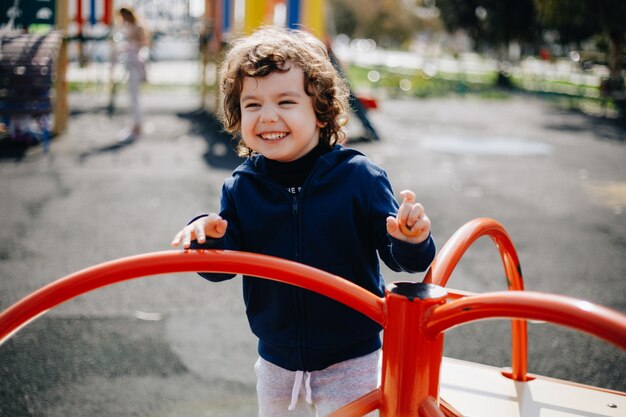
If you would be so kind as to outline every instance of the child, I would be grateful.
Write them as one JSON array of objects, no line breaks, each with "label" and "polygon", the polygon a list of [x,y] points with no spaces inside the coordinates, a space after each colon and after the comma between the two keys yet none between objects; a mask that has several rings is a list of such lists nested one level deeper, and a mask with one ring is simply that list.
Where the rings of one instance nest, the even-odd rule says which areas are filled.
[{"label": "child", "polygon": [[149,52],[148,48],[150,41],[148,32],[134,11],[128,7],[121,7],[118,12],[123,22],[123,33],[125,41],[121,50],[126,53],[126,65],[128,72],[128,88],[132,113],[132,127],[121,134],[120,141],[125,142],[132,142],[140,137],[142,129],[142,118],[139,95],[140,91],[140,84],[146,81],[146,64]]},{"label": "child", "polygon": [[[394,271],[418,272],[426,270],[434,257],[435,247],[430,234],[430,221],[410,190],[402,192],[403,202],[399,208],[385,172],[359,152],[342,146],[348,90],[330,62],[324,44],[305,32],[263,27],[251,36],[238,40],[229,51],[220,70],[220,84],[223,97],[222,121],[229,132],[240,134],[239,153],[247,158],[223,184],[220,214],[213,213],[194,219],[174,237],[171,245],[187,248],[213,248],[239,250],[276,256],[306,264],[345,278],[380,296],[384,295],[384,281],[380,274],[378,255]],[[249,324],[258,338],[257,385],[260,416],[326,415],[376,388],[378,355],[381,345],[379,325],[363,315],[339,303],[308,290],[264,279],[243,277],[243,290]],[[233,275],[200,274],[213,282],[228,279]],[[298,401],[301,391],[305,401]]]}]

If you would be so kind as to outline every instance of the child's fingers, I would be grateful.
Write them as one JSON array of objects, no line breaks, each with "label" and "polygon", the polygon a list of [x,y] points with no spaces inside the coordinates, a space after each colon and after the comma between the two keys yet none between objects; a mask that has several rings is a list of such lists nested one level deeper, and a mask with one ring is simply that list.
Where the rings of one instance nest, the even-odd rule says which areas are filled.
[{"label": "child's fingers", "polygon": [[175,247],[182,244],[185,249],[189,248],[191,239],[191,235],[193,231],[193,225],[188,225],[178,232],[171,243],[171,245]]},{"label": "child's fingers", "polygon": [[197,222],[193,224],[193,231],[195,235],[196,239],[198,243],[204,243],[206,239],[205,234],[204,228],[204,224],[201,222]]},{"label": "child's fingers", "polygon": [[388,216],[386,220],[387,231],[389,235],[393,236],[397,235],[396,234],[399,230],[397,219],[392,216]]},{"label": "child's fingers", "polygon": [[208,216],[206,225],[204,229],[207,235],[213,238],[220,238],[224,235],[227,226],[227,222],[218,215],[213,213]]},{"label": "child's fingers", "polygon": [[403,190],[400,194],[403,198],[403,202],[399,208],[397,216],[397,219],[401,232],[407,235],[411,235],[410,230],[411,226],[416,221],[411,221],[410,217],[414,206],[415,199],[415,195],[412,191],[408,190]]},{"label": "child's fingers", "polygon": [[403,198],[404,199],[403,204],[406,202],[406,203],[410,204],[414,202],[416,197],[414,193],[410,190],[404,190],[400,192],[400,194]]},{"label": "child's fingers", "polygon": [[399,194],[404,198],[398,210],[396,217],[387,217],[387,230],[390,235],[398,239],[414,243],[419,243],[429,236],[430,230],[430,221],[426,215],[424,208],[421,204],[416,202],[416,196],[411,190],[404,190]]},{"label": "child's fingers", "polygon": [[411,191],[405,190],[400,193],[403,198],[403,200],[398,210],[397,218],[400,225],[405,225],[409,215],[412,205],[412,204],[415,199],[415,195]]},{"label": "child's fingers", "polygon": [[220,238],[224,235],[227,227],[227,222],[218,215],[216,214],[210,214],[209,216],[199,219],[188,225],[175,235],[175,236],[171,243],[173,247],[179,246],[182,242],[183,249],[187,249],[191,246],[191,242],[194,238],[200,244],[205,243],[207,237]]},{"label": "child's fingers", "polygon": [[187,226],[183,229],[182,234],[182,244],[184,249],[188,249],[190,247],[191,241],[191,235],[193,227],[189,226]]},{"label": "child's fingers", "polygon": [[421,235],[426,234],[427,236],[430,231],[430,228],[431,224],[430,219],[425,215],[423,215],[414,225],[411,230],[417,233],[415,234],[417,235]]},{"label": "child's fingers", "polygon": [[216,230],[218,235],[220,235],[216,237],[221,237],[225,234],[227,227],[227,221],[222,219],[216,226]]},{"label": "child's fingers", "polygon": [[225,220],[221,219],[219,221],[211,223],[207,229],[207,235],[213,238],[219,238],[223,237],[227,227],[227,223]]},{"label": "child's fingers", "polygon": [[421,219],[424,215],[424,209],[422,205],[418,203],[414,203],[410,209],[407,218],[406,223],[405,223],[408,229],[412,229]]},{"label": "child's fingers", "polygon": [[174,247],[178,246],[181,242],[183,233],[183,231],[181,231],[177,233],[171,243],[172,246]]}]

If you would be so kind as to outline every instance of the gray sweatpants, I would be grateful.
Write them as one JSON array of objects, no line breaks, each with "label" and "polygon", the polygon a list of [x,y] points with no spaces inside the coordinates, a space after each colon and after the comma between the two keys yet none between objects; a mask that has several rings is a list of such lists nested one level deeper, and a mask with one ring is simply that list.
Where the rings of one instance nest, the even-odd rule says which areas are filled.
[{"label": "gray sweatpants", "polygon": [[[320,371],[305,372],[299,371],[295,372],[286,370],[260,358],[256,361],[255,368],[257,379],[257,390],[259,409],[259,417],[323,417],[377,388],[379,369],[378,365],[380,352],[378,351],[364,356],[338,363]],[[371,412],[366,417],[378,416],[378,412]]]}]

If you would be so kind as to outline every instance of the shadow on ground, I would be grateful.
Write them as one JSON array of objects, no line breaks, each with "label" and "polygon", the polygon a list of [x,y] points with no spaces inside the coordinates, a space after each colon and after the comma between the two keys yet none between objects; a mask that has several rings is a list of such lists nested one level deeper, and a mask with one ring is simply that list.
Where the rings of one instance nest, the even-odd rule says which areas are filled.
[{"label": "shadow on ground", "polygon": [[[121,317],[88,319],[82,318],[41,318],[22,334],[8,341],[3,348],[0,364],[4,377],[0,379],[0,416],[23,416],[44,415],[48,405],[40,399],[57,385],[88,384],[93,376],[128,384],[130,379],[148,376],[158,379],[188,373],[187,369],[164,341],[164,322],[141,322],[135,319]],[[35,341],[45,347],[46,355],[33,356],[29,347]]]},{"label": "shadow on ground", "polygon": [[242,163],[243,159],[236,154],[236,140],[228,133],[224,131],[221,123],[215,114],[208,112],[203,109],[193,111],[177,113],[178,117],[188,120],[191,124],[190,129],[190,134],[202,136],[207,143],[207,151],[203,156],[207,164],[213,167],[232,170]]},{"label": "shadow on ground", "polygon": [[575,133],[589,130],[590,125],[596,139],[613,141],[622,143],[626,141],[626,121],[622,118],[615,118],[604,115],[596,115],[588,113],[575,106],[565,107],[562,105],[555,104],[554,110],[554,114],[573,115],[581,116],[583,118],[575,122],[573,119],[566,119],[559,123],[544,125],[548,129],[558,131]]},{"label": "shadow on ground", "polygon": [[134,139],[130,140],[115,140],[109,144],[91,149],[87,151],[83,152],[79,155],[79,162],[84,163],[89,157],[105,153],[116,152],[120,151],[122,149],[127,147],[135,142],[137,140]]},{"label": "shadow on ground", "polygon": [[567,110],[562,113],[571,114],[577,113],[584,116],[586,125],[564,122],[562,123],[546,125],[547,129],[565,132],[575,133],[589,130],[589,125],[596,139],[601,140],[607,140],[622,143],[626,141],[626,126],[618,120],[605,117],[591,116],[576,110]]},{"label": "shadow on ground", "polygon": [[12,160],[17,162],[24,159],[29,148],[39,144],[34,144],[20,141],[16,141],[9,139],[0,140],[0,160]]}]

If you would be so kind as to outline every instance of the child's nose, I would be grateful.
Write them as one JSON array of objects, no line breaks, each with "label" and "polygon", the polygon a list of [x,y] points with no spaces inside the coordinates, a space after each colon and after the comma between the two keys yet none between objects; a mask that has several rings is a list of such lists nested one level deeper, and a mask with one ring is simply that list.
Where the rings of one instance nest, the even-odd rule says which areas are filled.
[{"label": "child's nose", "polygon": [[274,123],[278,120],[278,116],[276,111],[273,108],[267,107],[263,109],[260,117],[260,121],[264,123]]}]

